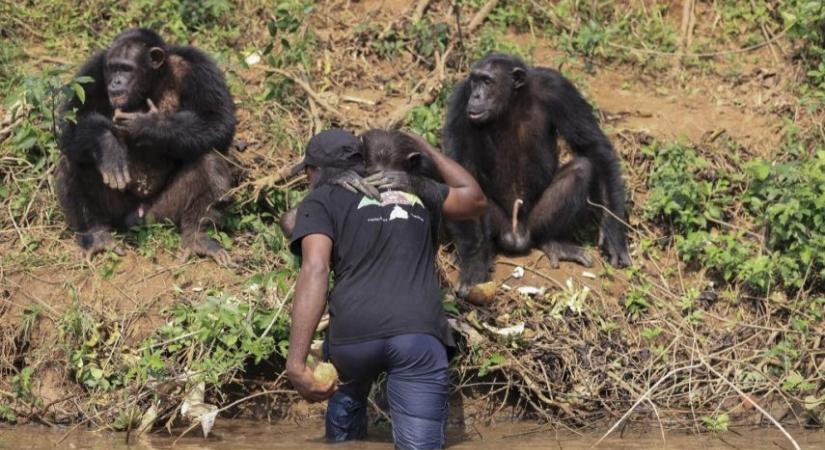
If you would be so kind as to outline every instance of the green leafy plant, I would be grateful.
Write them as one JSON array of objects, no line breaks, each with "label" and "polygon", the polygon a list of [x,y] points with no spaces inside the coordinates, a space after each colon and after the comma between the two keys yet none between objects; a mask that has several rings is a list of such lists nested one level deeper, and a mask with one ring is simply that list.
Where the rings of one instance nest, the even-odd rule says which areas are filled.
[{"label": "green leafy plant", "polygon": [[11,379],[12,389],[14,396],[34,406],[40,405],[41,401],[37,396],[35,396],[32,390],[32,381],[33,371],[31,367],[24,367]]},{"label": "green leafy plant", "polygon": [[482,361],[481,365],[478,371],[478,376],[484,376],[488,374],[491,369],[504,363],[505,357],[499,353],[494,353]]},{"label": "green leafy plant", "polygon": [[734,182],[728,174],[715,172],[711,163],[698,155],[695,149],[679,143],[660,144],[655,143],[642,148],[643,154],[651,158],[652,171],[648,177],[649,196],[644,208],[645,217],[649,220],[660,218],[667,220],[679,231],[688,232],[707,229],[711,221],[717,221],[725,219],[725,208],[733,202]]},{"label": "green leafy plant", "polygon": [[716,416],[702,416],[701,419],[707,430],[714,433],[719,433],[727,431],[730,424],[730,417],[727,413],[723,413]]}]

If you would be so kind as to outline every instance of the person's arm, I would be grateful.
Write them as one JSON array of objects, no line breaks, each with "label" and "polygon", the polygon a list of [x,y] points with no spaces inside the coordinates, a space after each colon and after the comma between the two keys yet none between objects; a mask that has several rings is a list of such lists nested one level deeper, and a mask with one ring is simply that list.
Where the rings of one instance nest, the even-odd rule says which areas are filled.
[{"label": "person's arm", "polygon": [[324,234],[310,234],[301,239],[302,263],[297,282],[293,304],[288,356],[286,366],[288,378],[300,395],[310,402],[324,401],[333,395],[337,388],[334,382],[327,384],[321,384],[313,377],[313,371],[305,364],[315,330],[323,313],[328,289],[329,263],[332,251],[332,240]]},{"label": "person's arm", "polygon": [[412,133],[406,133],[410,138],[414,139],[425,155],[431,158],[444,182],[450,189],[442,207],[443,214],[448,218],[454,220],[464,220],[476,218],[484,212],[487,206],[487,199],[474,177],[463,167],[455,161],[433,148],[426,140]]}]

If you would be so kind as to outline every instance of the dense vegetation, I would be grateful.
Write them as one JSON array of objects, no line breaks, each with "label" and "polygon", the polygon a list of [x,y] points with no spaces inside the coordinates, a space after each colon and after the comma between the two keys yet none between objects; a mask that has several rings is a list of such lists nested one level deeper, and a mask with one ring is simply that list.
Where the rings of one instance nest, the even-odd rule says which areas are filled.
[{"label": "dense vegetation", "polygon": [[[660,419],[677,426],[686,408],[703,428],[724,431],[731,418],[762,420],[747,404],[751,401],[786,407],[783,417],[816,424],[825,419],[825,362],[822,355],[825,317],[825,5],[815,0],[694,3],[687,17],[671,3],[503,0],[474,26],[483,0],[408,2],[429,5],[418,21],[380,13],[345,18],[324,2],[293,0],[265,2],[138,0],[126,3],[86,0],[79,3],[50,0],[0,3],[0,89],[4,94],[0,131],[0,413],[4,421],[91,422],[120,429],[133,428],[151,404],[169,419],[190,387],[205,381],[208,401],[242,412],[246,396],[296,400],[281,376],[296,265],[273,221],[305,193],[299,180],[284,180],[279,172],[297,159],[309,134],[333,124],[358,130],[386,124],[393,116],[437,145],[451,86],[475,59],[493,50],[516,53],[532,61],[538,48],[554,50],[536,63],[558,67],[584,89],[609,70],[652,83],[648,90],[690,92],[699,79],[730,87],[747,83],[755,67],[774,67],[741,95],[758,96],[770,85],[773,99],[755,112],[780,125],[761,134],[781,133],[779,148],[760,153],[722,131],[699,141],[615,128],[617,121],[601,110],[603,121],[624,159],[630,195],[635,265],[627,271],[601,267],[595,289],[587,276],[556,282],[556,274],[534,269],[547,291],[532,298],[501,288],[496,306],[480,309],[455,300],[445,289],[445,308],[464,338],[454,369],[457,391],[484,400],[489,415],[508,405],[520,413],[579,426],[620,415],[655,382],[668,379],[649,395]],[[139,255],[131,259],[109,253],[87,263],[79,260],[54,199],[51,175],[57,160],[55,109],[67,96],[83,95],[73,71],[93,49],[104,47],[121,29],[134,26],[155,27],[171,42],[192,42],[215,56],[225,71],[239,106],[240,132],[252,150],[233,153],[240,181],[228,222],[212,232],[232,253],[237,266],[219,270],[206,261],[174,262],[179,236],[169,224],[146,225],[118,236]],[[143,281],[161,276],[168,284],[150,294],[132,282],[133,265],[141,265]],[[396,102],[376,103],[363,93],[378,92]],[[526,324],[523,332],[506,332],[508,324]],[[746,399],[728,387],[732,384],[749,395]],[[448,268],[451,255],[445,251],[441,263]],[[754,106],[742,99],[740,112]],[[45,395],[48,384],[60,394]]]}]

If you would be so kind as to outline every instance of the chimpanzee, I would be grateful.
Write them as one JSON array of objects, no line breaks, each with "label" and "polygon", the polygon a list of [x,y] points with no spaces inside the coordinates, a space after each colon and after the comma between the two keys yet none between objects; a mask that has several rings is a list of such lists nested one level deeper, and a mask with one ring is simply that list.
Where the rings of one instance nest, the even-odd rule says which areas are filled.
[{"label": "chimpanzee", "polygon": [[210,57],[196,48],[169,46],[156,32],[146,29],[130,29],[117,36],[109,47],[93,55],[79,71],[78,76],[89,76],[94,80],[84,86],[85,100],[75,97],[61,107],[61,154],[56,176],[58,198],[71,230],[77,233],[80,246],[87,258],[109,247],[122,254],[122,249],[115,247],[110,232],[149,220],[171,220],[180,227],[185,253],[211,257],[220,264],[228,264],[229,256],[220,244],[207,236],[205,230],[219,223],[231,183],[231,173],[224,155],[232,142],[236,124],[233,102],[222,73]]},{"label": "chimpanzee", "polygon": [[[495,250],[520,254],[536,246],[546,253],[553,267],[558,267],[560,261],[575,261],[587,267],[592,265],[591,258],[584,249],[573,243],[573,235],[583,219],[595,212],[588,207],[588,200],[605,205],[600,220],[599,244],[608,255],[611,264],[621,266],[630,265],[623,222],[625,218],[625,190],[616,153],[599,126],[590,106],[572,83],[555,70],[528,66],[517,57],[491,53],[473,66],[468,77],[457,85],[450,97],[443,138],[445,152],[456,160],[475,176],[490,201],[487,213],[478,220],[447,223],[458,252],[460,270],[459,294],[464,296],[472,285],[488,280]],[[559,167],[558,133],[563,137],[573,152],[572,160]]]},{"label": "chimpanzee", "polygon": [[[358,192],[374,198],[379,198],[379,189],[396,189],[415,193],[429,209],[439,200],[438,175],[432,160],[423,153],[413,138],[402,132],[374,129],[366,132],[360,136],[364,146],[365,161],[363,167],[348,170],[330,167],[320,169],[320,174],[316,176],[312,188],[324,184],[335,184],[354,192]],[[281,215],[279,225],[286,236],[290,236],[295,223],[296,207]]]}]

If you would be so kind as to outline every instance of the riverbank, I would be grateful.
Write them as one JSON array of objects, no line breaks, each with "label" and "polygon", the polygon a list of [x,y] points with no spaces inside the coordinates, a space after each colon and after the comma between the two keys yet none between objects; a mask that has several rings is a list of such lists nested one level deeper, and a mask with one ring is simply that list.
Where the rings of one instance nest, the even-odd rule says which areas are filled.
[{"label": "riverbank", "polygon": [[[218,426],[228,417],[309,420],[316,412],[299,402],[282,373],[296,265],[274,221],[305,194],[304,180],[283,177],[312,133],[335,124],[357,131],[396,124],[415,131],[437,144],[448,94],[473,61],[490,51],[517,53],[536,65],[558,68],[584,92],[621,157],[627,185],[632,268],[620,270],[605,265],[599,256],[593,269],[566,263],[554,270],[540,253],[496,259],[496,301],[483,307],[457,300],[448,292],[456,274],[451,246],[443,247],[439,260],[444,280],[445,304],[461,348],[452,370],[459,421],[471,424],[502,415],[576,429],[624,421],[667,428],[721,432],[735,425],[790,424],[820,427],[825,417],[825,267],[825,157],[822,103],[825,93],[822,34],[825,12],[811,2],[652,2],[504,1],[485,13],[481,1],[462,1],[458,14],[449,1],[360,1],[134,2],[126,5],[90,0],[81,9],[69,2],[50,0],[31,5],[2,3],[0,33],[7,38],[0,54],[0,90],[8,93],[0,111],[0,419],[8,423],[88,426],[97,429],[135,430],[150,415],[155,428],[190,423],[180,415],[184,402],[220,408]],[[225,268],[203,259],[179,260],[180,236],[165,224],[140,227],[116,236],[128,250],[125,256],[108,253],[86,262],[80,258],[54,198],[53,173],[58,154],[52,117],[75,70],[93,50],[105,46],[121,29],[139,25],[157,28],[170,42],[194,44],[213,55],[225,73],[237,105],[239,146],[229,153],[239,182],[226,224],[211,234],[229,249],[235,264]],[[381,393],[376,391],[371,416],[381,418]],[[595,233],[584,232],[585,242],[596,256]]]}]

